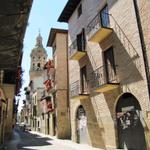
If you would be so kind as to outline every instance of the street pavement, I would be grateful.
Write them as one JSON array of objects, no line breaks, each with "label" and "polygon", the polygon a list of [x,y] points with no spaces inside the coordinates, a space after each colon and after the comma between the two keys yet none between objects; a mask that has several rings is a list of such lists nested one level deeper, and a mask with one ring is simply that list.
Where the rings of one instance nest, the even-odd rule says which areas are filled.
[{"label": "street pavement", "polygon": [[40,134],[42,133],[32,132],[34,131],[29,132],[25,131],[26,132],[21,131],[18,127],[16,128],[15,128],[13,133],[12,138],[10,141],[6,142],[5,146],[5,150],[102,150],[100,149],[91,147],[91,146],[79,144],[75,143],[70,140],[62,140],[55,138],[57,137],[52,137],[48,135]]}]

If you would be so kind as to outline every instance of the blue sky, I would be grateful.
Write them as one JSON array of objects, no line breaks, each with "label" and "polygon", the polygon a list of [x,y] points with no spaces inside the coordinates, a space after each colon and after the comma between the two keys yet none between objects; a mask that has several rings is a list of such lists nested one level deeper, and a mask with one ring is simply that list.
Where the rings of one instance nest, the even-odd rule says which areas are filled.
[{"label": "blue sky", "polygon": [[32,48],[34,48],[36,40],[36,38],[40,29],[41,34],[43,38],[43,46],[46,48],[49,58],[51,58],[51,48],[47,47],[46,46],[50,30],[51,27],[58,28],[67,29],[67,24],[65,23],[61,23],[57,22],[57,20],[67,2],[67,0],[34,0],[30,14],[29,20],[29,24],[27,27],[25,36],[24,41],[24,47],[23,49],[24,53],[22,62],[22,66],[25,71],[24,76],[24,82],[22,90],[22,97],[21,95],[20,100],[19,111],[21,108],[22,104],[22,100],[26,98],[25,97],[23,94],[23,89],[28,85],[29,81],[29,77],[30,59],[30,55]]}]

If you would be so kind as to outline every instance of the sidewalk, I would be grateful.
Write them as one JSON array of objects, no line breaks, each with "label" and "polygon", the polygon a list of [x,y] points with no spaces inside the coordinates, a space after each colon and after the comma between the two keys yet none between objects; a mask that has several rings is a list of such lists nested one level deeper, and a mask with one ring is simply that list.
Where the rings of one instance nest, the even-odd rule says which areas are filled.
[{"label": "sidewalk", "polygon": [[104,149],[95,148],[88,145],[80,144],[74,142],[70,140],[66,140],[58,139],[57,138],[53,136],[47,135],[33,131],[30,131],[31,134],[36,134],[42,137],[47,137],[52,139],[54,140],[50,142],[56,143],[60,143],[60,144],[71,148],[75,150],[102,150]]}]

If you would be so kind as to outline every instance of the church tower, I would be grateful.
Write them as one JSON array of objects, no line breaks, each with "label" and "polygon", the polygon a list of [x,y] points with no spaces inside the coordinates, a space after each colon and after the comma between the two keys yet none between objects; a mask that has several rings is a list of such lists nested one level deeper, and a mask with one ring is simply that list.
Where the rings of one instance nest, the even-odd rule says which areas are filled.
[{"label": "church tower", "polygon": [[30,70],[30,81],[34,82],[33,83],[34,90],[35,89],[40,88],[44,86],[43,84],[44,80],[43,82],[43,76],[44,70],[43,68],[47,60],[47,53],[43,46],[42,42],[42,38],[40,32],[36,39],[36,44],[34,48],[32,50],[30,55],[31,59]]}]

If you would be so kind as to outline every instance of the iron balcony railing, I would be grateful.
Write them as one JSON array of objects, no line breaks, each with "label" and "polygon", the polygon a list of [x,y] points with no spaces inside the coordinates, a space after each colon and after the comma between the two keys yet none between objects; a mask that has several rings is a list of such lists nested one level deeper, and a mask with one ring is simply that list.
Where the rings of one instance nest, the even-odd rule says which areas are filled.
[{"label": "iron balcony railing", "polygon": [[83,40],[80,41],[80,39],[77,43],[77,39],[73,41],[69,48],[69,57],[73,56],[75,53],[80,52],[85,52],[85,41]]},{"label": "iron balcony railing", "polygon": [[86,29],[86,34],[88,35],[88,39],[92,37],[99,29],[104,28],[109,28],[110,27],[109,18],[109,14],[107,13],[98,13],[91,21],[88,25]]},{"label": "iron balcony railing", "polygon": [[69,57],[71,57],[77,50],[77,40],[76,41],[75,39],[69,47]]},{"label": "iron balcony railing", "polygon": [[111,67],[113,66],[109,65],[107,66],[107,70],[105,66],[102,66],[93,71],[89,76],[89,80],[90,88],[99,88],[101,86],[108,84],[114,84],[118,83],[117,80],[116,70]]},{"label": "iron balcony railing", "polygon": [[74,82],[70,85],[70,97],[76,97],[74,96],[84,95],[88,94],[88,84],[86,81],[83,86],[80,81],[81,80],[78,80]]}]

